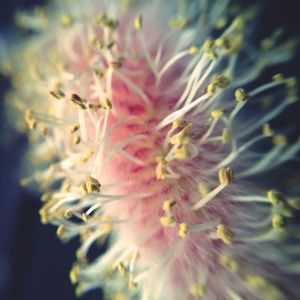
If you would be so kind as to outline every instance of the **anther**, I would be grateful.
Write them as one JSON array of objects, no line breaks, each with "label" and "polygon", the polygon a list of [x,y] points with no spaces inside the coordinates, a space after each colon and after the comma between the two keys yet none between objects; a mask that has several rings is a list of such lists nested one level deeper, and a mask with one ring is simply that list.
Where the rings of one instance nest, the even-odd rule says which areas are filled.
[{"label": "anther", "polygon": [[285,136],[281,134],[278,134],[274,136],[273,139],[273,143],[277,146],[286,146],[287,144],[287,140],[286,136]]},{"label": "anther", "polygon": [[61,24],[66,27],[69,27],[73,25],[73,18],[72,20],[71,16],[67,15],[63,15],[61,18]]},{"label": "anther", "polygon": [[167,212],[169,212],[171,209],[176,203],[176,201],[171,197],[168,198],[168,199],[163,202],[163,210]]},{"label": "anther", "polygon": [[78,124],[73,125],[70,129],[70,133],[72,133],[72,134],[76,132],[80,127],[80,125]]},{"label": "anther", "polygon": [[89,109],[93,112],[96,112],[100,109],[102,108],[101,104],[88,103],[90,104],[88,105]]},{"label": "anther", "polygon": [[275,214],[272,218],[272,227],[275,229],[283,229],[285,226],[285,222],[286,224],[285,220],[283,216],[279,214]]},{"label": "anther", "polygon": [[188,225],[185,223],[180,223],[179,225],[179,229],[178,233],[181,238],[183,238],[187,236],[188,232]]},{"label": "anther", "polygon": [[172,216],[164,216],[160,218],[160,223],[165,227],[174,227],[175,225],[175,218]]},{"label": "anther", "polygon": [[234,179],[234,173],[232,169],[228,167],[229,168],[224,168],[220,169],[218,173],[219,175],[219,180],[220,184],[224,185],[225,186],[229,185]]},{"label": "anther", "polygon": [[274,135],[274,131],[271,128],[269,123],[265,123],[264,125],[263,123],[262,132],[265,137],[270,137]]},{"label": "anther", "polygon": [[189,290],[191,295],[195,297],[203,297],[205,295],[206,291],[205,287],[200,283],[196,282],[194,283],[190,286],[190,290]]},{"label": "anther", "polygon": [[156,169],[156,175],[157,179],[165,179],[165,174],[167,163],[167,162],[164,158],[160,156],[161,157],[157,157],[156,160],[157,164]]},{"label": "anther", "polygon": [[134,21],[134,26],[136,30],[138,30],[142,29],[143,24],[143,20],[142,15],[140,15],[136,17]]},{"label": "anther", "polygon": [[110,100],[109,101],[108,97],[105,97],[105,98],[101,100],[101,107],[104,109],[108,109],[106,110],[112,109],[112,104]]},{"label": "anther", "polygon": [[275,205],[282,201],[282,196],[278,191],[274,190],[271,190],[267,191],[267,197],[270,202],[274,205]]},{"label": "anther", "polygon": [[121,275],[125,275],[127,271],[126,268],[122,262],[120,262],[119,264],[118,262],[117,268],[119,272]]},{"label": "anther", "polygon": [[87,109],[86,102],[86,100],[82,98],[78,95],[76,94],[72,94],[71,99],[70,99],[72,103],[76,105],[78,107],[84,110]]},{"label": "anther", "polygon": [[87,196],[88,192],[87,188],[86,183],[82,183],[80,186],[80,190],[81,194],[85,197]]},{"label": "anther", "polygon": [[186,160],[190,158],[191,156],[191,154],[187,146],[188,145],[181,145],[175,152],[175,159],[178,160]]},{"label": "anther", "polygon": [[64,212],[64,218],[69,219],[71,219],[73,215],[73,214],[72,210],[68,209]]},{"label": "anther", "polygon": [[226,225],[222,224],[219,224],[217,227],[217,234],[220,239],[226,244],[232,244],[232,243],[234,239],[234,234],[232,230]]},{"label": "anther", "polygon": [[80,271],[80,267],[78,263],[74,263],[69,275],[70,280],[72,284],[76,284],[78,282]]},{"label": "anther", "polygon": [[199,53],[200,49],[197,47],[194,46],[189,49],[189,54],[193,56]]},{"label": "anther", "polygon": [[237,102],[241,102],[246,101],[249,97],[248,93],[242,88],[238,88],[235,92],[235,98]]},{"label": "anther", "polygon": [[86,213],[82,213],[81,217],[82,215],[82,219],[84,222],[88,222],[89,218],[89,217]]},{"label": "anther", "polygon": [[215,76],[213,79],[212,83],[216,85],[216,86],[220,88],[224,88],[228,86],[231,82],[231,81],[228,77],[223,74],[218,74],[220,75]]},{"label": "anther", "polygon": [[214,119],[218,119],[221,118],[224,114],[224,110],[220,109],[215,109],[217,110],[213,110],[211,113],[211,117]]},{"label": "anther", "polygon": [[80,143],[81,139],[82,138],[78,135],[74,135],[73,140],[73,144],[76,145]]},{"label": "anther", "polygon": [[50,91],[49,93],[55,98],[59,100],[60,99],[66,96],[65,95],[63,92],[64,91],[62,91],[58,89],[59,90]]},{"label": "anther", "polygon": [[227,128],[223,128],[222,133],[222,142],[225,144],[232,140],[232,134],[231,130],[230,130]]},{"label": "anther", "polygon": [[110,61],[109,64],[110,67],[115,70],[118,69],[120,69],[122,66],[122,60],[116,60],[114,61]]},{"label": "anther", "polygon": [[90,193],[94,192],[99,194],[101,185],[98,180],[90,176],[89,176],[87,181],[86,184],[87,192]]},{"label": "anther", "polygon": [[65,231],[65,229],[64,225],[59,225],[57,229],[56,233],[59,238],[62,238]]}]

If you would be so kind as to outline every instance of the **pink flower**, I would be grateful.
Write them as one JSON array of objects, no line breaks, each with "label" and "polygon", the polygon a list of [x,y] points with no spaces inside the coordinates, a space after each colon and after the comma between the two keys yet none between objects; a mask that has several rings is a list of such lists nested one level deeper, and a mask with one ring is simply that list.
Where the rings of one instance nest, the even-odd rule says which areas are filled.
[{"label": "pink flower", "polygon": [[[262,41],[262,50],[249,43],[251,21],[257,13],[256,9],[246,11],[237,16],[230,11],[227,1],[183,1],[178,5],[171,1],[138,1],[135,5],[127,1],[104,1],[100,4],[90,0],[81,1],[62,1],[30,15],[19,14],[19,24],[42,31],[22,44],[6,67],[12,75],[15,86],[9,98],[25,116],[34,143],[30,150],[37,165],[33,175],[22,181],[26,184],[35,179],[45,193],[42,198],[45,203],[40,212],[42,221],[58,226],[57,234],[64,242],[79,235],[81,242],[70,276],[79,294],[101,286],[111,299],[174,300],[198,299],[293,299],[300,297],[298,287],[289,285],[289,278],[300,270],[290,241],[299,238],[293,216],[299,208],[299,200],[292,189],[283,195],[272,184],[265,187],[258,181],[270,179],[277,167],[294,158],[300,147],[299,142],[287,142],[288,137],[273,129],[270,122],[296,101],[296,80],[279,75],[257,87],[251,83],[259,76],[264,67],[282,62],[289,58],[292,50],[289,43],[284,46],[274,46],[269,37]],[[92,261],[88,251],[99,243],[108,245],[108,250]]]}]

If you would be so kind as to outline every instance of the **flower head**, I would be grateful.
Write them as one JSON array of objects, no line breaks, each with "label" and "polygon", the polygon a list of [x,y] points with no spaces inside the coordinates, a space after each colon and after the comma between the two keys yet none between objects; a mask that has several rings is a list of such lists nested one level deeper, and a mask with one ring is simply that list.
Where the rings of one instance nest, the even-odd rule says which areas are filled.
[{"label": "flower head", "polygon": [[[291,42],[279,46],[273,45],[276,35],[262,40],[261,49],[248,42],[251,35],[251,21],[257,13],[257,8],[243,11],[237,16],[225,0],[211,1],[181,1],[177,4],[171,1],[84,1],[65,1],[53,4],[47,11],[39,10],[30,15],[19,14],[17,20],[20,24],[41,31],[26,41],[4,68],[12,76],[14,88],[7,98],[22,113],[33,144],[31,151],[38,169],[22,183],[37,181],[45,192],[42,198],[44,204],[40,212],[42,222],[58,225],[57,234],[64,242],[79,235],[81,244],[77,252],[77,260],[70,273],[70,279],[75,284],[79,295],[93,288],[103,287],[109,299],[194,299],[288,299],[300,296],[299,288],[289,285],[289,279],[300,271],[296,258],[299,236],[295,219],[300,204],[295,190],[277,191],[277,186],[266,186],[259,181],[270,179],[277,167],[294,158],[300,149],[300,141],[291,141],[283,132],[272,128],[272,120],[297,101],[296,79],[277,74],[267,82],[257,86],[257,80],[264,67],[283,62],[291,56],[293,46]],[[90,248],[107,242],[108,250],[91,261]]]}]

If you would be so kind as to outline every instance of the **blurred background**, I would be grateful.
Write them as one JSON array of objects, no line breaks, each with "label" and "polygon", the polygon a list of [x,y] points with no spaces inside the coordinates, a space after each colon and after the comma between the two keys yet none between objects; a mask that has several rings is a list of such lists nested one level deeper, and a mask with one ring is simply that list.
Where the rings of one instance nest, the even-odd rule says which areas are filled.
[{"label": "blurred background", "polygon": [[[50,225],[45,226],[40,223],[38,211],[40,207],[38,196],[19,186],[19,172],[23,154],[26,149],[27,142],[25,137],[17,134],[9,124],[4,109],[3,98],[10,85],[9,79],[0,74],[0,191],[0,300],[33,300],[40,299],[47,300],[60,299],[69,300],[76,299],[74,289],[69,280],[69,271],[75,258],[76,240],[64,246],[56,236],[56,229]],[[263,27],[257,29],[268,32],[279,26],[284,27],[288,35],[300,37],[300,22],[298,4],[298,0],[270,0],[265,2],[268,8],[263,19]],[[15,29],[13,25],[13,16],[16,9],[26,9],[46,1],[32,0],[0,0],[0,36],[2,36],[2,42],[11,38]],[[294,61],[285,67],[288,73],[300,75],[299,54]],[[101,291],[94,291],[83,297],[85,300],[102,299]],[[299,109],[289,112],[288,122],[297,122],[300,111]],[[285,123],[286,118],[279,121]]]}]

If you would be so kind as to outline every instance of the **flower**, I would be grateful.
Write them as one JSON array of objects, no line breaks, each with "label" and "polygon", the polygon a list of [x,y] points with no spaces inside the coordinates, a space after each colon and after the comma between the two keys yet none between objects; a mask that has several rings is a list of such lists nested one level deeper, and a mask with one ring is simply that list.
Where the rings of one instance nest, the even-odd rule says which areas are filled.
[{"label": "flower", "polygon": [[[292,141],[279,129],[273,128],[272,121],[297,101],[297,83],[295,78],[277,74],[261,85],[257,79],[264,68],[286,61],[292,54],[293,41],[276,47],[277,33],[262,40],[260,48],[249,42],[252,32],[250,24],[259,9],[244,9],[238,16],[227,1],[181,1],[177,4],[171,1],[105,1],[98,3],[88,0],[83,3],[65,0],[54,4],[45,10],[39,8],[30,15],[21,13],[16,17],[19,25],[40,31],[20,45],[4,68],[12,77],[14,87],[6,99],[22,113],[33,145],[30,151],[36,165],[34,173],[21,182],[26,185],[35,180],[44,192],[42,198],[44,204],[40,212],[42,222],[57,225],[57,235],[65,242],[79,235],[81,242],[70,277],[80,295],[93,288],[102,287],[109,299],[196,299],[297,299],[300,293],[297,286],[289,284],[292,277],[300,271],[297,259],[298,239],[296,216],[300,207],[297,189],[290,189],[287,176],[283,178],[282,191],[272,181],[276,174],[280,178],[279,166],[295,158],[300,148],[300,141]],[[107,251],[94,258],[89,253],[98,243],[107,245]]]}]

